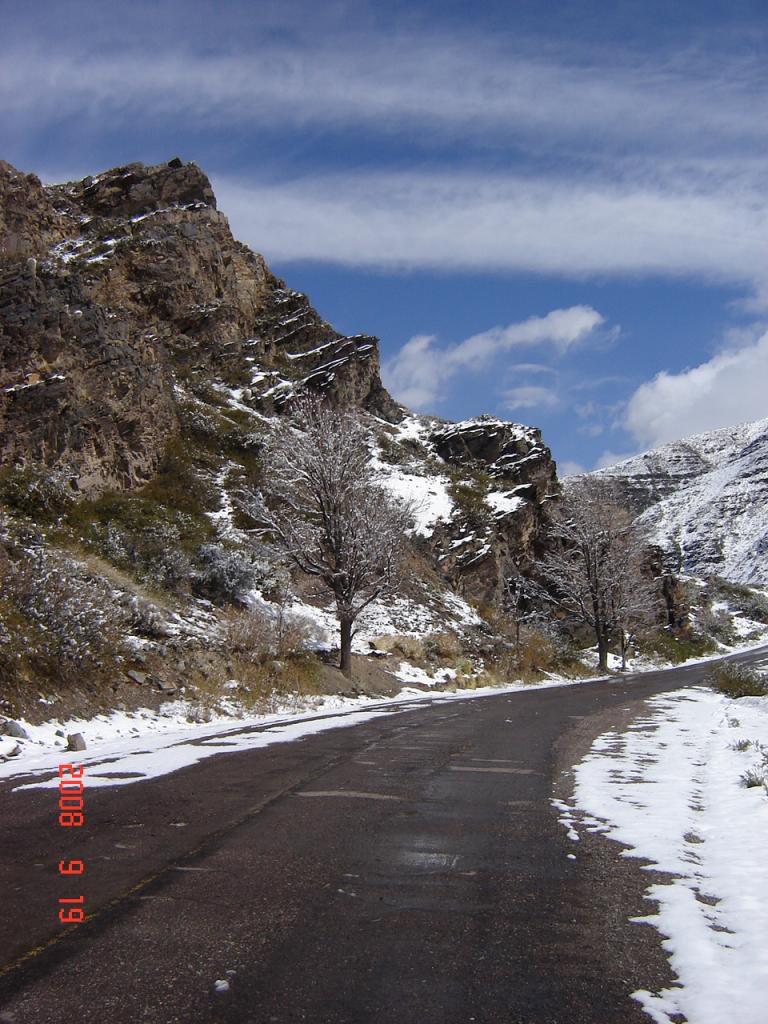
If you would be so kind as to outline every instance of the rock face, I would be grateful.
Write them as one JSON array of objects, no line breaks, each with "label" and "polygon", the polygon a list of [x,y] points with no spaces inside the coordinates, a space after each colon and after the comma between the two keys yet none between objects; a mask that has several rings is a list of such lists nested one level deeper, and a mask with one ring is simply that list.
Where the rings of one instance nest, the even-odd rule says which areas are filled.
[{"label": "rock face", "polygon": [[64,213],[58,213],[41,183],[34,174],[25,175],[17,171],[4,161],[0,160],[0,259],[23,260],[44,255],[50,247],[76,229],[76,222],[72,222]]},{"label": "rock face", "polygon": [[194,165],[174,160],[163,166],[132,164],[74,183],[43,188],[37,177],[0,165],[0,465],[37,464],[61,471],[85,495],[134,488],[152,477],[178,424],[175,384],[197,374],[238,384],[246,405],[269,412],[283,405],[299,379],[326,393],[336,402],[362,407],[396,420],[402,413],[381,386],[376,338],[341,336],[320,318],[303,295],[290,290],[269,272],[262,258],[234,240],[205,175]]},{"label": "rock face", "polygon": [[477,605],[497,608],[504,597],[504,582],[513,567],[525,573],[547,544],[549,506],[560,494],[555,464],[537,429],[484,416],[452,424],[429,417],[408,415],[398,425],[387,428],[379,438],[381,457],[376,468],[380,484],[396,495],[413,499],[416,505],[415,528],[417,544],[454,590]]},{"label": "rock face", "polygon": [[502,601],[504,581],[511,564],[525,572],[546,544],[547,505],[559,495],[555,464],[537,429],[486,417],[478,418],[447,426],[434,432],[432,440],[439,455],[464,478],[478,481],[482,502],[473,508],[473,494],[464,490],[461,483],[454,489],[461,513],[462,495],[469,495],[470,503],[464,514],[456,517],[435,533],[434,548],[440,565],[460,592],[482,604],[493,606]]},{"label": "rock face", "polygon": [[698,576],[717,574],[738,582],[768,584],[768,419],[698,435],[659,448],[600,471],[599,475],[617,479],[665,554],[668,566],[673,572],[680,569]]}]

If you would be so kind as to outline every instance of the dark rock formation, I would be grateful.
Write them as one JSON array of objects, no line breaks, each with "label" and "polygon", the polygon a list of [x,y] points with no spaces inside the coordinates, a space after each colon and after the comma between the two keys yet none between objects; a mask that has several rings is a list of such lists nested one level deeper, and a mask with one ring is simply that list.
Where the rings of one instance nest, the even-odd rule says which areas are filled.
[{"label": "dark rock formation", "polygon": [[83,494],[134,488],[152,477],[177,426],[176,384],[199,375],[240,387],[239,400],[255,410],[271,411],[284,405],[300,382],[327,394],[333,402],[365,408],[394,420],[402,413],[381,386],[377,340],[369,337],[343,337],[320,318],[303,295],[289,290],[270,273],[262,257],[234,240],[225,217],[218,211],[209,181],[199,168],[176,159],[155,168],[133,163],[78,182],[44,188],[37,178],[0,165],[0,465],[33,463],[63,472]]},{"label": "dark rock formation", "polygon": [[[455,491],[461,514],[462,490],[470,499],[464,514],[438,529],[432,537],[433,550],[442,569],[458,591],[484,605],[497,606],[503,597],[504,582],[512,565],[525,574],[546,544],[547,504],[559,495],[555,464],[537,429],[486,417],[479,418],[443,427],[435,431],[431,438],[438,453],[448,464],[456,467],[467,482],[459,484]],[[481,504],[471,491],[474,479],[478,498],[487,489]]]},{"label": "dark rock formation", "polygon": [[76,221],[56,209],[39,179],[33,174],[23,174],[4,161],[0,160],[0,261],[13,260],[17,261],[44,255],[50,247],[77,228]]}]

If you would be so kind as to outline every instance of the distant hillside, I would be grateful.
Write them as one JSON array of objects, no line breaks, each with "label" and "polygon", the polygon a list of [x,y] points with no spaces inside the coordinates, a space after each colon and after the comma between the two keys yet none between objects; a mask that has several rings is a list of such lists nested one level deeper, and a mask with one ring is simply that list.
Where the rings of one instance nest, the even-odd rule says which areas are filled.
[{"label": "distant hillside", "polygon": [[599,471],[596,475],[615,478],[626,488],[627,496],[651,530],[657,542],[667,554],[672,569],[681,566],[683,570],[696,576],[719,575],[741,583],[768,584],[768,418],[757,421],[697,435],[658,448]]}]

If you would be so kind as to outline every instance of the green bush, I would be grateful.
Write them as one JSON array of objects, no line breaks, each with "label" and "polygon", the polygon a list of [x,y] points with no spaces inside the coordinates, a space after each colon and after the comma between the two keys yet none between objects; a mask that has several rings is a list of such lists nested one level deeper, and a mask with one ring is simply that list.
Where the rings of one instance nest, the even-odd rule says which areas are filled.
[{"label": "green bush", "polygon": [[192,575],[192,558],[201,545],[210,539],[214,529],[208,519],[202,515],[174,511],[145,497],[122,495],[106,495],[95,501],[79,503],[65,520],[81,542],[121,569],[127,570],[143,582],[172,591],[188,588]]},{"label": "green bush", "polygon": [[460,471],[454,471],[451,475],[452,479],[447,488],[450,497],[460,512],[471,525],[482,526],[491,520],[491,510],[486,500],[490,485],[490,478],[485,473],[480,473],[470,478],[463,476]]},{"label": "green bush", "polygon": [[704,679],[704,683],[719,692],[731,698],[739,698],[747,696],[768,696],[768,676],[760,673],[748,666],[732,662],[724,662],[711,670]]},{"label": "green bush", "polygon": [[395,465],[403,464],[407,457],[407,453],[401,444],[387,433],[382,430],[377,439],[380,453],[383,461]]},{"label": "green bush", "polygon": [[10,510],[39,522],[51,522],[57,520],[73,506],[75,499],[74,493],[63,475],[56,472],[48,472],[39,469],[14,467],[3,470],[0,474],[0,502]]},{"label": "green bush", "polygon": [[677,633],[669,629],[664,629],[653,635],[646,641],[647,649],[674,664],[680,664],[692,658],[704,657],[717,651],[717,645],[710,637],[691,631],[685,631]]},{"label": "green bush", "polygon": [[31,553],[17,550],[5,569],[0,598],[0,680],[10,683],[28,679],[41,686],[46,680],[77,682],[112,665],[121,650],[128,617],[124,609],[116,605],[109,584],[92,576],[80,566],[59,555],[41,550]]}]

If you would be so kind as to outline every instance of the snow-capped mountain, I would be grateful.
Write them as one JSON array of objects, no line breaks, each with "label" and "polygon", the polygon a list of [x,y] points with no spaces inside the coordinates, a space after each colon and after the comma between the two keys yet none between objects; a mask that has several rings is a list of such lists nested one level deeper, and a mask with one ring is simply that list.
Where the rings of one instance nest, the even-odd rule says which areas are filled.
[{"label": "snow-capped mountain", "polygon": [[700,576],[715,574],[744,583],[768,584],[768,418],[693,436],[668,444],[599,471],[597,475],[620,480],[631,502],[641,512],[640,521],[649,527],[655,540],[668,555],[672,567]]}]

